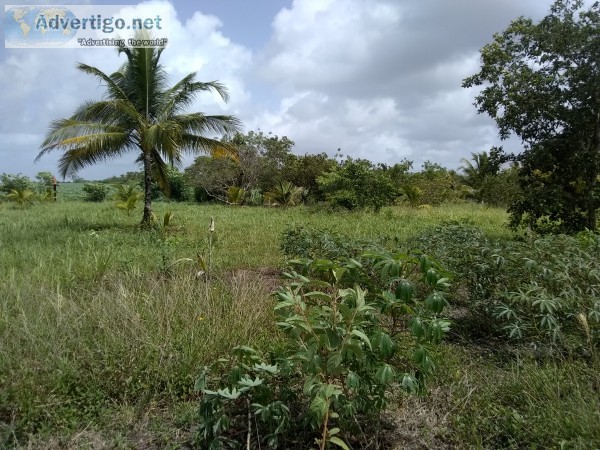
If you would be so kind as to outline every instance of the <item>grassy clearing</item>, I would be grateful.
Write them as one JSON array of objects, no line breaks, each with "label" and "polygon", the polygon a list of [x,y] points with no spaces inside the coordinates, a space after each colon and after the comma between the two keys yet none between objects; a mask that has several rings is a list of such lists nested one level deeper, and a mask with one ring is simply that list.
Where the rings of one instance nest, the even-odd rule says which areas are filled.
[{"label": "grassy clearing", "polygon": [[[272,300],[269,295],[278,283],[276,270],[284,261],[278,246],[281,233],[292,225],[325,228],[358,238],[385,236],[403,241],[444,220],[468,219],[495,238],[509,238],[504,211],[473,205],[454,205],[431,209],[387,208],[377,215],[366,213],[327,213],[308,208],[244,208],[158,203],[154,206],[158,216],[172,209],[174,227],[166,236],[158,232],[138,232],[139,211],[128,217],[110,203],[57,202],[22,210],[6,204],[0,206],[0,443],[7,446],[124,448],[173,445],[188,442],[195,418],[194,380],[203,364],[241,343],[263,348],[278,337],[272,325]],[[550,365],[513,357],[497,358],[454,343],[444,348],[431,396],[424,399],[405,399],[395,417],[406,426],[406,405],[427,414],[428,420],[404,428],[416,431],[397,438],[406,445],[508,447],[557,445],[564,440],[569,447],[592,447],[600,445],[598,377],[592,367],[567,361]],[[213,275],[208,283],[196,277],[197,264],[183,259],[207,254],[210,217],[215,217],[216,229],[213,256]]]},{"label": "grassy clearing", "polygon": [[83,190],[83,186],[87,183],[83,182],[59,182],[57,189],[57,201],[63,202],[64,201],[83,201],[85,194]]}]

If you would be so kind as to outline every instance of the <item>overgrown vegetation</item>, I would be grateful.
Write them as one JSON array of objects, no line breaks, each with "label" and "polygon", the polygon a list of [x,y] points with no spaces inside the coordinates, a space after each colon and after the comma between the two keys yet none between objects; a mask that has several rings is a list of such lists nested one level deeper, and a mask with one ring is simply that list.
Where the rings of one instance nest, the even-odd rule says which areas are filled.
[{"label": "overgrown vegetation", "polygon": [[[198,91],[212,90],[226,99],[226,90],[218,82],[198,83],[192,73],[169,90],[157,49],[120,49],[127,57],[126,65],[111,77],[86,64],[78,68],[103,80],[109,92],[105,100],[84,104],[71,118],[54,122],[41,151],[65,150],[58,166],[63,174],[137,146],[142,171],[94,183],[71,183],[55,204],[56,180],[50,172],[38,172],[35,184],[24,175],[0,175],[0,200],[16,203],[0,214],[0,320],[0,446],[13,448],[140,447],[376,449],[398,447],[555,448],[600,448],[600,271],[597,223],[600,144],[595,33],[600,17],[598,2],[586,9],[580,0],[557,0],[540,24],[520,17],[482,51],[482,71],[464,81],[466,87],[486,84],[475,103],[496,120],[503,138],[515,132],[527,145],[521,156],[507,155],[499,147],[470,155],[458,172],[427,161],[418,172],[407,159],[390,166],[339,155],[293,155],[291,139],[261,132],[240,133],[234,117],[180,113]],[[207,151],[183,172],[176,167],[184,149]],[[143,231],[131,221],[130,214],[144,199]],[[207,131],[236,132],[218,139],[202,137]],[[222,202],[221,206],[186,203],[193,196],[198,201]],[[508,207],[513,233],[506,228],[508,216],[495,205]],[[150,209],[152,199],[179,202],[163,205]],[[115,205],[103,204],[113,184]],[[76,192],[82,202],[65,202]]]},{"label": "overgrown vegetation", "polygon": [[[249,347],[236,347],[233,360],[219,360],[204,372],[196,384],[203,393],[200,409],[199,443],[210,448],[241,446],[245,442],[288,448],[304,448],[314,443],[321,449],[334,445],[348,449],[348,442],[363,447],[373,437],[381,413],[387,406],[393,388],[401,387],[412,393],[425,390],[425,380],[435,366],[431,356],[431,345],[439,344],[450,324],[441,316],[445,303],[442,292],[449,286],[427,258],[396,254],[372,253],[363,255],[366,265],[350,258],[341,263],[328,260],[300,260],[292,262],[291,272],[285,274],[291,283],[277,292],[279,321],[285,339],[276,353],[272,350],[268,360]],[[360,288],[368,278],[372,292]],[[368,434],[363,431],[365,425],[370,427]],[[210,378],[216,372],[217,380]]]},{"label": "overgrown vegetation", "polygon": [[[541,446],[557,445],[562,440],[582,446],[598,445],[598,418],[593,407],[576,409],[580,398],[597,403],[595,361],[591,352],[597,352],[597,326],[588,315],[592,341],[565,308],[557,317],[564,339],[554,342],[553,335],[526,328],[521,339],[511,338],[493,309],[480,308],[476,281],[489,277],[495,292],[501,290],[504,278],[519,276],[505,285],[515,292],[530,280],[518,257],[508,260],[513,249],[533,249],[527,241],[509,242],[510,232],[501,226],[506,217],[503,211],[465,204],[428,209],[386,208],[379,214],[316,212],[304,207],[281,209],[169,204],[174,216],[167,229],[139,233],[133,220],[110,204],[60,202],[27,209],[4,209],[0,224],[0,258],[9,270],[0,274],[0,353],[2,438],[5,446],[82,446],[86,428],[105,446],[141,446],[198,442],[197,396],[193,386],[204,366],[231,354],[207,374],[205,389],[217,392],[220,406],[202,420],[210,421],[224,411],[232,411],[229,432],[247,429],[248,406],[241,401],[253,393],[249,411],[279,401],[289,409],[289,421],[276,434],[279,414],[275,406],[256,415],[260,431],[253,425],[251,439],[267,441],[269,433],[279,436],[280,446],[312,444],[337,437],[355,449],[397,440],[388,423],[400,403],[446,416],[444,428],[427,428],[432,438],[458,445],[517,446],[523,442]],[[422,279],[420,266],[412,273],[410,257],[426,252],[454,273],[447,312],[452,321],[448,342],[436,348],[424,345],[437,369],[429,374],[427,397],[404,397],[399,390],[406,372],[418,381],[413,353],[416,338],[410,321],[430,309],[425,300],[433,288]],[[315,350],[322,357],[318,365],[304,368],[291,350],[298,342],[313,339],[293,318],[296,305],[282,306],[270,294],[283,283],[276,270],[290,258],[310,258],[292,265],[292,286],[279,291],[315,313],[310,319],[318,334],[330,326],[344,342],[354,328],[364,332],[372,347],[356,334],[352,335],[366,359],[344,352],[339,374],[325,363],[340,348],[320,339]],[[385,407],[358,414],[362,430],[344,419],[343,404],[361,405],[361,393],[346,386],[355,381],[350,371],[384,388]],[[578,280],[573,290],[595,283],[582,268],[597,244],[590,238],[557,238],[569,259],[582,258],[568,275]],[[217,389],[243,387],[227,377],[242,359],[277,367],[276,374],[247,363],[253,383],[258,375],[264,383],[243,392],[237,400],[221,397]],[[372,308],[347,330],[343,313],[337,327],[331,325],[327,301],[356,309],[356,282],[365,295],[365,306]],[[414,305],[398,301],[400,282],[382,279],[385,264],[402,260],[401,274],[415,286]],[[323,394],[331,417],[323,439],[324,423],[312,401]],[[209,284],[199,272],[210,233],[211,277]],[[311,373],[321,373],[330,380],[305,393],[301,386]],[[389,336],[395,351],[386,357],[382,352],[380,332]],[[496,270],[495,248],[506,248],[507,263]],[[530,324],[540,323],[534,308],[518,310]],[[381,385],[377,373],[387,363],[394,377]],[[569,407],[554,393],[565,388],[571,393]],[[332,270],[346,265],[346,271],[336,283]],[[489,264],[490,270],[479,275],[472,264]],[[284,235],[285,257],[273,236]],[[576,411],[582,411],[575,428],[568,419]],[[290,436],[301,427],[307,442]],[[460,311],[471,305],[478,321]],[[141,428],[146,439],[143,444],[132,430]],[[495,306],[504,300],[500,294],[491,295]],[[559,274],[559,252],[551,268]],[[215,217],[215,233],[209,231],[210,217]],[[289,387],[290,398],[284,397],[280,386]],[[438,225],[450,217],[460,222]],[[568,377],[578,378],[578,383],[565,384]],[[416,252],[393,256],[400,249]],[[256,353],[231,349],[251,347]],[[541,433],[550,423],[554,433]],[[513,394],[500,397],[500,388]],[[296,419],[312,416],[313,423]],[[492,250],[479,255],[485,245]],[[210,397],[202,397],[206,409]],[[150,413],[152,428],[145,421]]]}]

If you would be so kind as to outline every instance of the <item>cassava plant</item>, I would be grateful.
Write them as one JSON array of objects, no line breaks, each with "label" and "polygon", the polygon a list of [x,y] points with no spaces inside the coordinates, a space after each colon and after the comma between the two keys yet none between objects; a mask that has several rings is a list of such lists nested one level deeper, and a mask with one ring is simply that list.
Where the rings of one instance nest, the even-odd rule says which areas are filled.
[{"label": "cassava plant", "polygon": [[[305,448],[313,444],[320,450],[337,447],[347,449],[350,445],[365,446],[390,398],[390,393],[398,387],[410,392],[424,392],[426,378],[434,368],[432,347],[439,343],[449,328],[449,322],[442,315],[446,302],[443,293],[450,284],[440,268],[425,255],[374,253],[362,254],[361,261],[347,258],[341,261],[303,259],[291,261],[289,270],[284,273],[289,282],[276,291],[278,324],[284,339],[265,356],[253,349],[242,347],[234,349],[232,358],[222,358],[204,371],[198,380],[197,387],[201,392],[199,442],[203,448],[254,448],[263,445],[273,448]],[[366,425],[370,428],[369,437],[364,432]],[[362,286],[371,286],[370,292]]]}]

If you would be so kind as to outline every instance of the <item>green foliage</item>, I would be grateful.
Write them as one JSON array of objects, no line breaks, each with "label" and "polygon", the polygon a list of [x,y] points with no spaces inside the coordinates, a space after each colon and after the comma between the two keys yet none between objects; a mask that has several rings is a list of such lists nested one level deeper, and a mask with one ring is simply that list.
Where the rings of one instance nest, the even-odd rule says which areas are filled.
[{"label": "green foliage", "polygon": [[404,199],[411,207],[415,208],[421,205],[422,190],[418,187],[411,185],[404,185],[401,189],[402,194]]},{"label": "green foliage", "polygon": [[34,186],[30,179],[26,176],[21,174],[10,174],[2,173],[0,176],[0,192],[9,193],[13,190],[22,190],[20,191],[29,190],[34,190]]},{"label": "green foliage", "polygon": [[243,204],[246,197],[246,192],[243,188],[235,186],[230,186],[227,190],[227,203],[235,205],[239,205]]},{"label": "green foliage", "polygon": [[289,258],[300,258],[315,259],[322,258],[334,260],[338,260],[346,258],[356,258],[367,250],[372,251],[382,251],[386,248],[382,239],[383,238],[366,240],[352,239],[346,236],[336,232],[327,230],[310,228],[300,226],[283,230],[280,247],[285,256]]},{"label": "green foliage", "polygon": [[175,201],[187,201],[191,199],[192,194],[192,190],[189,185],[186,175],[174,167],[167,167],[165,170],[165,178],[166,184],[162,188],[163,194],[168,198]]},{"label": "green foliage", "polygon": [[600,265],[596,259],[600,246],[600,236],[584,233],[577,237],[551,236],[505,249],[495,257],[503,279],[499,280],[504,286],[496,288],[496,295],[491,299],[494,307],[492,313],[512,338],[525,338],[537,340],[570,350],[576,350],[593,357],[600,342]]},{"label": "green foliage", "polygon": [[302,186],[305,190],[305,195],[310,202],[325,201],[325,196],[318,183],[318,178],[324,174],[334,169],[337,164],[335,160],[330,158],[324,153],[318,154],[307,154],[290,159],[286,162],[285,173],[286,180],[297,186]]},{"label": "green foliage", "polygon": [[[186,174],[201,200],[206,197],[229,203],[227,192],[230,186],[235,186],[243,189],[247,192],[254,190],[261,192],[275,191],[292,180],[301,179],[314,183],[315,171],[327,165],[327,159],[323,160],[322,155],[312,155],[304,157],[297,157],[290,152],[294,143],[286,137],[280,137],[258,131],[251,131],[247,134],[238,133],[233,136],[225,136],[222,141],[233,151],[214,151],[211,157],[199,157],[195,160],[194,164],[186,169]],[[262,204],[256,195],[252,204]]]},{"label": "green foliage", "polygon": [[598,177],[593,162],[587,154],[574,148],[568,140],[561,139],[554,141],[549,141],[534,147],[520,157],[519,180],[520,194],[515,202],[508,208],[511,215],[511,226],[515,228],[525,226],[540,233],[570,233],[588,228],[593,229],[591,213],[595,218],[595,212],[600,204],[600,186],[585,180]]},{"label": "green foliage", "polygon": [[227,200],[227,191],[230,186],[235,186],[240,177],[240,170],[239,163],[229,156],[225,155],[216,157],[202,156],[197,157],[192,165],[185,169],[185,173],[188,179],[190,184],[194,189],[196,201],[206,201],[214,198],[221,201]]},{"label": "green foliage", "polygon": [[25,208],[27,206],[31,206],[34,204],[33,201],[35,198],[35,193],[28,189],[13,189],[5,196],[9,200],[18,203],[21,208]]},{"label": "green foliage", "polygon": [[143,186],[143,172],[139,171],[130,171],[120,175],[110,177],[101,181],[107,184],[119,185],[124,184],[124,185],[137,184]]},{"label": "green foliage", "polygon": [[492,147],[489,153],[485,152],[475,153],[471,153],[471,160],[464,158],[460,159],[463,164],[460,168],[463,172],[463,182],[468,186],[475,190],[480,189],[483,179],[488,176],[495,176],[500,172],[503,164],[508,161],[508,157],[504,153],[502,147]]},{"label": "green foliage", "polygon": [[252,189],[249,193],[247,199],[247,204],[251,206],[259,206],[263,204],[264,202],[264,196],[260,190],[258,189]]},{"label": "green foliage", "polygon": [[274,205],[287,206],[295,206],[301,202],[304,189],[305,188],[296,186],[289,182],[280,182],[269,191],[264,194],[265,199],[270,203]]},{"label": "green foliage", "polygon": [[593,358],[600,343],[600,266],[596,256],[600,248],[600,236],[587,233],[572,237],[561,235],[526,239],[521,242],[513,241],[491,241],[479,230],[468,224],[450,223],[435,228],[417,240],[424,250],[430,252],[457,274],[457,283],[466,294],[462,301],[480,325],[478,331],[501,332],[511,339],[525,340],[548,349],[556,348]]},{"label": "green foliage", "polygon": [[[139,48],[128,47],[123,44],[118,53],[126,56],[127,60],[118,71],[109,76],[95,67],[79,63],[78,69],[100,80],[107,90],[103,100],[86,102],[69,118],[55,121],[50,128],[37,159],[54,150],[62,150],[63,154],[59,161],[59,170],[63,177],[95,163],[120,156],[127,151],[135,150],[138,156],[137,161],[143,166],[144,194],[144,206],[142,224],[145,228],[151,224],[151,198],[152,182],[156,181],[166,192],[170,192],[170,181],[177,181],[173,187],[177,195],[183,196],[185,191],[169,166],[181,163],[182,151],[209,152],[227,145],[215,139],[206,137],[206,133],[228,133],[237,131],[241,125],[235,117],[223,115],[211,116],[199,112],[185,113],[185,109],[200,92],[214,92],[227,102],[228,96],[226,88],[219,82],[197,82],[193,72],[171,87],[167,86],[167,72],[159,61],[164,48],[153,47]],[[151,38],[147,32],[139,31],[137,37],[141,39]],[[74,139],[78,144],[73,146]]]},{"label": "green foliage", "polygon": [[[514,132],[527,146],[520,158],[524,165],[521,184],[525,198],[511,209],[513,224],[519,224],[526,215],[525,224],[536,225],[539,221],[548,222],[554,227],[549,231],[574,233],[586,229],[596,230],[596,212],[600,205],[600,197],[597,186],[600,173],[600,115],[599,111],[600,99],[600,67],[597,63],[597,30],[600,25],[600,3],[592,3],[584,9],[584,2],[577,0],[556,0],[551,7],[549,14],[537,23],[523,16],[514,20],[505,31],[494,35],[494,40],[481,50],[482,66],[480,72],[464,80],[463,87],[484,86],[475,101],[480,113],[487,113],[496,121],[501,138],[507,138]],[[547,176],[543,181],[531,179],[536,170]]]},{"label": "green foliage", "polygon": [[129,215],[130,215],[132,211],[136,209],[137,203],[142,197],[142,193],[136,185],[132,184],[119,184],[115,186],[115,191],[112,198],[116,201],[116,207],[124,211]]},{"label": "green foliage", "polygon": [[267,191],[277,184],[286,180],[287,167],[296,157],[290,152],[295,143],[285,136],[281,137],[268,133],[266,134],[260,131],[251,131],[246,134],[237,133],[234,137],[224,137],[223,142],[232,146],[235,150],[235,159],[238,169],[238,180],[236,184],[246,189],[256,188]]},{"label": "green foliage", "polygon": [[[393,387],[400,387],[411,393],[424,390],[425,378],[433,371],[432,346],[439,343],[449,328],[449,322],[441,315],[445,305],[443,293],[449,285],[437,266],[426,257],[372,252],[362,255],[371,270],[353,258],[338,262],[323,259],[290,261],[290,270],[285,274],[290,283],[276,291],[278,324],[285,337],[283,346],[274,350],[268,359],[249,347],[235,347],[232,358],[221,359],[205,369],[195,385],[203,393],[200,405],[199,444],[206,448],[241,447],[243,443],[287,448],[293,444],[307,446],[314,442],[321,450],[334,445],[346,448],[350,439],[360,442],[366,438],[361,432],[360,422],[375,423],[386,406]],[[360,287],[358,281],[365,281],[373,287],[372,294]]]},{"label": "green foliage", "polygon": [[105,200],[108,195],[110,189],[107,185],[99,183],[86,183],[83,187],[83,192],[85,193],[84,200],[90,202],[101,202]]},{"label": "green foliage", "polygon": [[325,194],[326,199],[332,206],[346,208],[350,210],[361,209],[371,209],[378,212],[382,207],[393,204],[399,194],[397,186],[392,182],[389,172],[378,167],[369,161],[360,159],[355,160],[349,157],[337,167],[318,178],[319,187]]},{"label": "green foliage", "polygon": [[54,201],[54,192],[52,188],[48,188],[43,192],[39,192],[41,193],[37,194],[37,199],[41,202],[50,202]]},{"label": "green foliage", "polygon": [[41,194],[41,193],[45,193],[48,189],[53,189],[53,182],[55,179],[51,172],[43,171],[45,172],[38,172],[35,177],[38,180],[37,185],[37,192]]},{"label": "green foliage", "polygon": [[407,185],[410,193],[412,189],[418,189],[419,194],[418,197],[420,204],[436,206],[446,202],[455,202],[464,198],[466,193],[461,184],[458,176],[454,171],[450,171],[437,164],[428,161],[423,164],[423,171],[410,174],[407,180]]},{"label": "green foliage", "polygon": [[[487,205],[499,207],[508,207],[521,198],[523,190],[520,185],[519,176],[519,171],[518,167],[514,166],[502,171],[496,175],[488,175],[484,177],[479,188],[477,195],[481,202]],[[529,195],[526,189],[526,195]]]},{"label": "green foliage", "polygon": [[[462,351],[455,355],[444,355],[452,367],[447,375],[455,373],[460,374],[454,382],[444,380],[446,384],[451,384],[454,394],[453,405],[459,405],[450,417],[449,429],[444,434],[450,440],[444,439],[445,444],[462,448],[498,448],[509,449],[532,448],[597,448],[600,442],[600,420],[597,407],[600,396],[597,389],[599,378],[597,368],[582,361],[542,361],[524,357],[499,367],[491,363],[489,358],[473,358],[472,352]],[[439,405],[432,404],[430,414],[438,410]],[[469,360],[468,367],[464,367],[464,360]]]}]

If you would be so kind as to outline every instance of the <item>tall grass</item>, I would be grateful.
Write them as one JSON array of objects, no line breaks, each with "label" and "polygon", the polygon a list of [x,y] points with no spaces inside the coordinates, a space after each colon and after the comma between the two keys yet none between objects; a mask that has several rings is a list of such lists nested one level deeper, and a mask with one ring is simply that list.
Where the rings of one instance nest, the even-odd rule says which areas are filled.
[{"label": "tall grass", "polygon": [[[174,210],[173,227],[167,234],[139,231],[137,213],[130,217],[117,210],[111,202],[88,204],[81,202],[59,202],[39,205],[23,210],[3,204],[0,214],[0,444],[11,446],[26,443],[32,435],[59,434],[101,426],[109,410],[131,405],[143,411],[157,404],[173,405],[193,399],[194,379],[203,365],[237,344],[249,344],[260,347],[278,337],[271,325],[272,301],[269,295],[277,283],[273,269],[284,263],[278,239],[285,228],[299,225],[330,229],[356,237],[390,236],[403,240],[444,219],[470,219],[495,236],[507,236],[504,211],[469,205],[419,210],[391,207],[376,215],[368,213],[327,213],[305,208],[244,208],[156,203],[157,215]],[[209,280],[196,276],[199,267],[192,261],[174,262],[206,253],[210,217],[215,217],[216,228],[213,255],[214,276]]]}]

